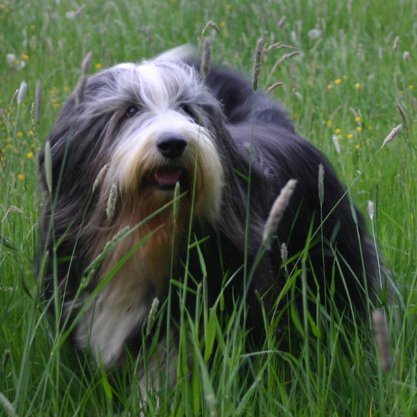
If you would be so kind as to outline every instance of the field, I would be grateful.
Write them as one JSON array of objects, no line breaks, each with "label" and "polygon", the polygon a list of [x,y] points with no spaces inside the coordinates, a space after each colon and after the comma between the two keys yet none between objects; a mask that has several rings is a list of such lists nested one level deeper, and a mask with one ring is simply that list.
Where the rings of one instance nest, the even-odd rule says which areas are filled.
[{"label": "field", "polygon": [[[112,376],[76,357],[65,341],[66,337],[48,317],[32,267],[38,239],[38,221],[42,197],[37,190],[37,155],[64,100],[80,79],[83,56],[92,51],[91,73],[119,62],[137,61],[183,43],[199,45],[212,29],[203,30],[209,20],[215,22],[218,31],[212,45],[212,59],[252,74],[252,58],[259,37],[266,41],[258,83],[262,90],[274,86],[270,94],[284,104],[300,132],[329,157],[360,210],[366,215],[369,200],[374,203],[375,216],[366,216],[371,235],[378,243],[379,251],[401,294],[387,310],[392,368],[384,373],[369,322],[346,328],[335,318],[322,328],[320,323],[293,323],[304,341],[296,355],[280,350],[270,338],[260,352],[245,351],[244,331],[230,324],[226,333],[219,330],[216,308],[210,309],[202,302],[199,321],[188,320],[181,343],[178,379],[174,389],[165,383],[159,394],[148,397],[145,416],[371,416],[417,416],[417,108],[417,2],[413,0],[364,1],[316,0],[231,0],[227,2],[168,0],[67,2],[56,0],[27,1],[0,0],[0,360],[0,416],[139,416],[142,410],[137,381],[126,368]],[[390,143],[381,147],[388,134],[401,123],[402,129]],[[281,42],[287,48],[268,47]],[[191,354],[193,366],[186,360]],[[185,337],[190,351],[186,354]]]}]

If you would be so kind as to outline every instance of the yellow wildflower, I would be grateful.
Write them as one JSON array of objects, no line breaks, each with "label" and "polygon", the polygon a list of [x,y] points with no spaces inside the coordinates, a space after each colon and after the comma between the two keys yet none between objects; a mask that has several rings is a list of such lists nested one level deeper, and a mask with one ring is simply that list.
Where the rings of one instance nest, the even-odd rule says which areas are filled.
[{"label": "yellow wildflower", "polygon": [[335,130],[335,134],[337,135],[341,134],[341,129],[340,128],[336,128]]},{"label": "yellow wildflower", "polygon": [[102,68],[102,64],[100,63],[96,63],[95,65],[95,69],[99,70],[100,69]]},{"label": "yellow wildflower", "polygon": [[360,126],[359,125],[356,129],[357,132],[361,133],[363,130],[364,129]]},{"label": "yellow wildflower", "polygon": [[358,82],[354,84],[354,88],[357,90],[361,89],[362,87],[362,85]]},{"label": "yellow wildflower", "polygon": [[22,138],[23,136],[23,132],[22,131],[18,131],[16,134],[17,139],[18,138]]},{"label": "yellow wildflower", "polygon": [[34,155],[33,152],[29,152],[26,154],[26,158],[31,159],[35,156]]},{"label": "yellow wildflower", "polygon": [[29,55],[27,54],[22,54],[21,56],[23,61],[28,62],[29,60]]},{"label": "yellow wildflower", "polygon": [[16,174],[18,175],[16,176],[19,181],[24,181],[26,177],[25,176],[24,174],[18,173],[20,174]]},{"label": "yellow wildflower", "polygon": [[355,118],[355,122],[358,124],[360,124],[362,119],[361,118],[360,116],[356,116]]},{"label": "yellow wildflower", "polygon": [[353,135],[354,134],[348,133],[346,136],[347,139],[352,139]]},{"label": "yellow wildflower", "polygon": [[326,123],[326,125],[328,128],[332,128],[333,126],[333,122],[330,118]]},{"label": "yellow wildflower", "polygon": [[342,79],[338,78],[339,79],[334,80],[334,84],[336,85],[340,85],[342,83]]}]

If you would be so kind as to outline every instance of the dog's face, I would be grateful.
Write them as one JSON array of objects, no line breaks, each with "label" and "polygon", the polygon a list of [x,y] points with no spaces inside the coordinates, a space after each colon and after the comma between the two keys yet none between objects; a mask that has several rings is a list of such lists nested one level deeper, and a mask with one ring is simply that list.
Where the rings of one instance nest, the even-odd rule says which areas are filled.
[{"label": "dog's face", "polygon": [[175,186],[179,182],[181,191],[188,194],[188,199],[194,198],[196,214],[213,220],[218,214],[220,203],[223,178],[222,166],[205,107],[214,105],[211,98],[193,68],[181,63],[156,61],[139,64],[121,64],[103,72],[92,78],[86,87],[84,117],[93,117],[101,113],[106,114],[107,120],[101,134],[107,161],[106,172],[101,186],[104,194],[108,194],[111,187],[116,185],[120,198],[123,215],[128,215],[146,205],[145,216],[150,214],[172,199]]}]

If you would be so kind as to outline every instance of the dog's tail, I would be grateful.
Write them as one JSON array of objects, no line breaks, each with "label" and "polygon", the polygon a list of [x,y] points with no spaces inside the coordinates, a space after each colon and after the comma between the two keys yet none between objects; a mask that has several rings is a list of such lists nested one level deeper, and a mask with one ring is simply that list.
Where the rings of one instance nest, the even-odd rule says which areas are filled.
[{"label": "dog's tail", "polygon": [[163,61],[187,61],[191,60],[198,59],[198,49],[193,46],[189,44],[185,44],[168,50],[156,56],[154,60]]}]

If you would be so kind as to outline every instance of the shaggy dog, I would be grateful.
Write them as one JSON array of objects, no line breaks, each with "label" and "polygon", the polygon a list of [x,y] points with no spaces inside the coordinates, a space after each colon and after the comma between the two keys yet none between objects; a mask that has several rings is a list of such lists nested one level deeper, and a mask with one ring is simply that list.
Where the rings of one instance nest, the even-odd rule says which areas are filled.
[{"label": "shaggy dog", "polygon": [[[227,308],[232,308],[236,300],[247,305],[247,327],[256,335],[261,325],[264,310],[270,319],[285,309],[284,296],[276,303],[290,275],[293,279],[291,300],[301,312],[306,299],[310,309],[319,304],[349,312],[362,310],[377,288],[378,268],[375,249],[368,239],[363,220],[326,158],[308,142],[299,136],[281,106],[262,92],[255,92],[244,78],[229,69],[213,67],[205,79],[200,75],[197,62],[171,51],[152,60],[117,65],[88,78],[70,97],[61,111],[40,156],[41,182],[46,198],[41,224],[41,252],[43,256],[44,293],[47,299],[63,299],[62,320],[70,326],[76,347],[90,352],[107,368],[118,362],[130,346],[139,344],[153,299],[166,299],[172,276],[187,285],[186,299],[192,309],[193,291],[204,280],[211,301],[223,293]],[[272,205],[290,179],[292,191],[267,223]],[[269,240],[264,237],[266,224],[275,229],[266,231]]]}]

